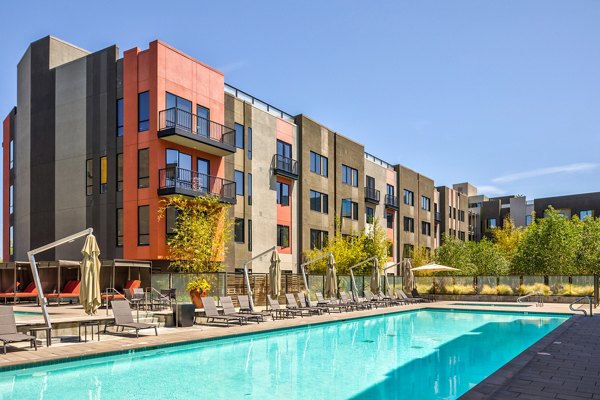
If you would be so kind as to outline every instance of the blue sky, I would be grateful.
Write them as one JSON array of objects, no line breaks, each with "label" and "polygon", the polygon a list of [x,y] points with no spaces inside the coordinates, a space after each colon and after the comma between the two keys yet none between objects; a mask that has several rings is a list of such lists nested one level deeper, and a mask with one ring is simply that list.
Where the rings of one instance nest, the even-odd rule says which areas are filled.
[{"label": "blue sky", "polygon": [[50,34],[92,51],[117,43],[123,51],[136,46],[146,48],[149,41],[158,38],[225,72],[227,82],[292,114],[303,113],[346,136],[365,144],[366,150],[392,163],[401,163],[432,178],[439,185],[470,181],[489,195],[520,193],[530,198],[600,190],[600,43],[600,1],[563,1],[545,0],[361,1],[256,1],[98,2],[12,2],[1,5],[0,111],[5,115],[16,102],[16,64],[30,42]]}]

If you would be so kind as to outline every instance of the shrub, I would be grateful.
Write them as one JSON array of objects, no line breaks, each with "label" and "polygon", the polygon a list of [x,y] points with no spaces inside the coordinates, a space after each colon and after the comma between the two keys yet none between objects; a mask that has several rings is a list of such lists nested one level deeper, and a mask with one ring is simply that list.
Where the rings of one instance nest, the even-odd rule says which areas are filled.
[{"label": "shrub", "polygon": [[510,286],[503,284],[501,284],[496,287],[496,291],[498,295],[511,295],[513,294],[513,290],[512,289]]},{"label": "shrub", "polygon": [[426,293],[431,293],[433,288],[434,287],[430,284],[431,285],[421,284],[417,284],[416,287],[417,287],[417,291],[421,294]]},{"label": "shrub", "polygon": [[539,292],[543,293],[542,294],[547,296],[551,294],[551,290],[550,287],[542,283],[535,283],[537,284],[529,285],[520,285],[518,291],[520,295],[524,295]]},{"label": "shrub", "polygon": [[480,291],[480,294],[487,295],[494,295],[498,294],[497,289],[492,287],[488,285],[483,285],[483,286]]},{"label": "shrub", "polygon": [[592,295],[594,289],[593,285],[581,286],[570,284],[566,284],[558,290],[558,295],[573,296],[579,296]]}]

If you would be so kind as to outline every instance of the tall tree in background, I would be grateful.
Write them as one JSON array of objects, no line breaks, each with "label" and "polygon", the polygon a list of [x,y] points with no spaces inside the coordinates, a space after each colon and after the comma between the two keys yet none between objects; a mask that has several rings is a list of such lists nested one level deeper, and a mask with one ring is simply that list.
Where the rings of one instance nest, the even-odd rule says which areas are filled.
[{"label": "tall tree in background", "polygon": [[578,269],[578,273],[585,273],[587,274],[600,273],[600,218],[596,218],[586,217],[582,223],[581,241],[577,257]]},{"label": "tall tree in background", "polygon": [[510,263],[516,253],[520,243],[523,237],[524,229],[516,226],[511,218],[506,218],[503,223],[502,227],[492,229],[493,241],[498,250],[503,254],[506,260]]}]

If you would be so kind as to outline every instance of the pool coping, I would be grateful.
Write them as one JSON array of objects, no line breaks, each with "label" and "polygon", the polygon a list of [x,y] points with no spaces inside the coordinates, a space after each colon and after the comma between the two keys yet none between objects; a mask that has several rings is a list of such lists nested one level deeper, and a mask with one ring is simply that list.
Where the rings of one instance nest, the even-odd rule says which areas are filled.
[{"label": "pool coping", "polygon": [[[295,325],[289,325],[266,327],[259,325],[253,325],[257,330],[238,332],[232,329],[231,334],[228,330],[238,326],[232,326],[218,335],[200,338],[176,339],[166,343],[150,344],[143,342],[133,343],[128,349],[93,349],[92,353],[70,355],[66,354],[48,359],[37,361],[28,360],[14,363],[10,365],[0,366],[0,373],[57,364],[80,361],[126,354],[131,354],[173,347],[205,343],[227,339],[233,339],[241,337],[255,336],[282,331],[291,331],[342,322],[376,318],[390,315],[426,311],[440,311],[487,313],[502,313],[528,315],[557,316],[566,317],[570,314],[555,312],[545,312],[536,310],[535,312],[515,310],[476,309],[447,307],[431,307],[432,303],[428,303],[413,307],[400,309],[390,308],[368,310],[366,314],[362,311],[360,316],[353,313],[345,313],[331,316],[335,319],[303,323],[302,319],[296,319]],[[570,317],[552,332],[566,324]],[[293,319],[274,322],[290,322],[295,320]],[[199,329],[194,332],[205,332]]]},{"label": "pool coping", "polygon": [[586,318],[580,315],[573,315],[543,337],[509,361],[493,373],[463,394],[458,398],[464,400],[477,400],[489,398],[499,391],[503,390],[511,379],[517,376],[536,356],[559,338],[576,324],[579,318]]}]

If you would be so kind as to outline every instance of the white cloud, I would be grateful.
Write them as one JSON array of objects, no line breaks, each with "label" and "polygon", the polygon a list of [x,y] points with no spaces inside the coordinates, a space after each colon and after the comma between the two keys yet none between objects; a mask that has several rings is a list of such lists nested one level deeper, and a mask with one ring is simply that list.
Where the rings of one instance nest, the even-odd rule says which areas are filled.
[{"label": "white cloud", "polygon": [[477,188],[478,194],[484,194],[490,196],[501,196],[506,194],[506,191],[496,186],[490,185],[483,185],[481,186],[476,186]]},{"label": "white cloud", "polygon": [[598,167],[600,164],[592,163],[575,163],[566,165],[542,168],[500,176],[492,179],[492,182],[497,183],[507,183],[541,176],[565,173],[575,173],[592,170]]}]

